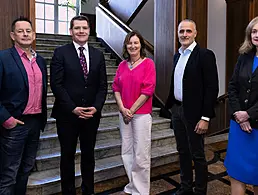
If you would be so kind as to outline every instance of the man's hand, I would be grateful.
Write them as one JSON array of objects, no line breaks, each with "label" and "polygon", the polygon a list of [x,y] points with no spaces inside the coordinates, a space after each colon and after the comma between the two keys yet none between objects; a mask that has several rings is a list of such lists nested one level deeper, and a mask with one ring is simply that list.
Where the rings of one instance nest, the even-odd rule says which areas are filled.
[{"label": "man's hand", "polygon": [[93,116],[97,111],[95,107],[76,107],[72,112],[78,116],[79,118],[86,119],[92,118]]},{"label": "man's hand", "polygon": [[251,129],[250,122],[249,121],[245,121],[245,122],[240,123],[240,126],[242,130],[247,132],[250,133],[252,132],[252,127]]},{"label": "man's hand", "polygon": [[237,123],[242,123],[248,120],[249,118],[249,116],[247,112],[245,111],[238,111],[233,114],[235,118]]},{"label": "man's hand", "polygon": [[6,129],[11,129],[15,127],[19,124],[20,125],[24,125],[24,122],[17,119],[14,119],[13,123],[11,125],[10,123],[10,127],[9,125]]},{"label": "man's hand", "polygon": [[209,122],[201,119],[197,124],[194,131],[198,134],[205,134],[207,132],[209,124]]}]

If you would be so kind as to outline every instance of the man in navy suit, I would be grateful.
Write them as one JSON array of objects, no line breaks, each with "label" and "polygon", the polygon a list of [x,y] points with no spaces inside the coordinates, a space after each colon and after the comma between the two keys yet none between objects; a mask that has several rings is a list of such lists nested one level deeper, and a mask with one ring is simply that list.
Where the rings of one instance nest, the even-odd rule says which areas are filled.
[{"label": "man in navy suit", "polygon": [[61,150],[61,160],[60,164],[62,195],[76,195],[75,184],[75,166],[74,161],[78,139],[80,139],[81,159],[81,168],[82,182],[81,186],[83,195],[94,194],[94,169],[95,165],[94,152],[97,130],[99,126],[101,111],[105,101],[107,92],[107,81],[105,61],[104,56],[102,52],[88,45],[88,39],[90,32],[88,18],[83,16],[76,16],[71,20],[70,27],[70,33],[74,42],[65,45],[56,49],[51,63],[50,74],[51,86],[55,99],[52,115],[56,120],[58,137],[60,142]]},{"label": "man in navy suit", "polygon": [[21,17],[13,21],[10,36],[14,43],[14,47],[0,51],[0,195],[25,195],[29,174],[34,165],[37,150],[40,131],[44,129],[47,117],[46,98],[47,74],[46,65],[44,59],[35,53],[31,46],[32,43],[35,39],[35,32],[33,31],[31,21],[23,17]]},{"label": "man in navy suit", "polygon": [[[194,41],[197,34],[196,25],[194,21],[186,19],[181,21],[178,27],[178,36],[181,47],[174,57],[174,64],[171,81],[169,97],[168,97],[166,105],[167,108],[172,108],[172,122],[177,144],[177,149],[179,153],[181,177],[181,187],[176,193],[176,195],[190,195],[194,194],[199,195],[206,195],[207,189],[208,173],[204,150],[204,135],[208,129],[210,119],[215,116],[214,108],[218,93],[218,76],[215,56],[212,51],[201,47]],[[194,162],[195,174],[195,189],[193,193],[193,180],[192,161]]]}]

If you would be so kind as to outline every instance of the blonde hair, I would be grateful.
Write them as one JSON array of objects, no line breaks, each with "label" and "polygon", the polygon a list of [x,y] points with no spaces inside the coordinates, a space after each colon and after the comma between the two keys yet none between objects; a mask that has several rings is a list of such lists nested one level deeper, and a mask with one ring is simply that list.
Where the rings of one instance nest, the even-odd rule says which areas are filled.
[{"label": "blonde hair", "polygon": [[251,35],[253,27],[258,23],[258,17],[256,17],[251,20],[246,28],[245,33],[245,39],[244,41],[239,49],[239,53],[242,54],[250,52],[251,50],[255,48],[255,47],[252,43],[251,39]]}]

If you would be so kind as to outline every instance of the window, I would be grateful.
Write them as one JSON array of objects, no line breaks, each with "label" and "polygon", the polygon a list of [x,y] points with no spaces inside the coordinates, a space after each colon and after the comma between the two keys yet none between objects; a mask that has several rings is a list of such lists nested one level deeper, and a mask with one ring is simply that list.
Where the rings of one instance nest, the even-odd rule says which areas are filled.
[{"label": "window", "polygon": [[80,10],[79,9],[80,6],[79,1],[81,0],[36,0],[36,32],[38,33],[63,34],[68,34],[69,32],[69,23],[72,18],[76,15],[78,15]]}]

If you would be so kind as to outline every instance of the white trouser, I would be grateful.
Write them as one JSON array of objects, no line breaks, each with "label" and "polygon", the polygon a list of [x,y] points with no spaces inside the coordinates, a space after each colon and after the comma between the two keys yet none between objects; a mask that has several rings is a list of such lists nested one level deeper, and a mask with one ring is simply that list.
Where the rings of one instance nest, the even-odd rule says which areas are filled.
[{"label": "white trouser", "polygon": [[133,118],[130,123],[126,125],[123,120],[121,113],[119,116],[119,123],[122,142],[122,158],[125,169],[129,180],[129,184],[125,185],[124,192],[134,195],[149,195],[150,187],[150,169],[151,147],[151,136],[152,118],[150,114],[135,114]]}]

